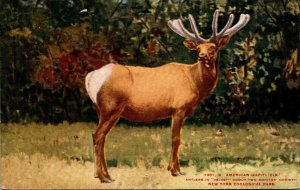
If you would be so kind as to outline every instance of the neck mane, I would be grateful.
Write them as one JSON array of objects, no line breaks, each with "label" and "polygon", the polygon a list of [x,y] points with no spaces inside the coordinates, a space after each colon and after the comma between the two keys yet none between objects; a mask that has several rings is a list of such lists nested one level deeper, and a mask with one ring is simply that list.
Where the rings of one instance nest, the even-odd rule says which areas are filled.
[{"label": "neck mane", "polygon": [[210,66],[208,69],[199,59],[196,63],[191,66],[191,72],[193,80],[195,83],[196,88],[198,89],[198,94],[199,92],[200,99],[202,99],[208,96],[214,89],[217,83],[218,75],[218,68],[217,63],[215,60],[214,62],[209,64]]}]

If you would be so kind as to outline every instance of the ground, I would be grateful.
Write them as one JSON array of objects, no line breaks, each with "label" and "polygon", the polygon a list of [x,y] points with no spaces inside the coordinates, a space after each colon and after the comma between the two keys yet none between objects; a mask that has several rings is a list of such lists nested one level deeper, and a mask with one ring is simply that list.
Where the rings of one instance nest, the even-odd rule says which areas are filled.
[{"label": "ground", "polygon": [[56,126],[50,125],[32,124],[28,125],[14,124],[1,125],[1,164],[2,170],[1,187],[12,189],[63,189],[93,189],[124,188],[128,189],[135,188],[180,188],[271,188],[295,188],[300,187],[300,139],[299,124],[291,123],[256,124],[243,124],[230,126],[216,125],[205,125],[200,127],[192,125],[184,126],[181,159],[182,170],[186,173],[186,176],[176,177],[171,176],[167,169],[171,146],[170,127],[130,127],[126,125],[119,125],[111,133],[107,140],[106,153],[110,173],[115,181],[110,184],[103,184],[93,177],[94,169],[91,133],[95,130],[95,123],[80,123],[72,124],[64,123]]}]

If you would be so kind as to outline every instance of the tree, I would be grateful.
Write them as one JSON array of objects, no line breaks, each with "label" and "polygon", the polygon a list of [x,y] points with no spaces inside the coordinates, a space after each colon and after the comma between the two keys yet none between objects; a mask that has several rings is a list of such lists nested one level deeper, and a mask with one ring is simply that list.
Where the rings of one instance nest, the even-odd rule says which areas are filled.
[{"label": "tree", "polygon": [[192,119],[193,122],[223,122],[227,123],[249,121],[266,121],[282,119],[294,121],[299,121],[299,18],[299,2],[295,0],[284,0],[280,1],[260,0],[253,1],[243,0],[239,1],[227,0],[185,1],[178,0],[166,1],[115,0],[111,1],[98,0],[90,1],[70,1],[48,0],[26,1],[1,1],[0,17],[4,20],[0,23],[1,71],[1,120],[5,122],[10,121],[24,122],[37,121],[50,122],[91,120],[96,119],[92,105],[86,96],[83,86],[83,80],[86,73],[107,63],[112,62],[129,65],[154,67],[173,61],[188,63],[194,63],[197,55],[186,50],[182,43],[183,39],[172,32],[166,24],[167,20],[180,17],[184,23],[188,23],[187,14],[194,15],[201,29],[201,35],[208,38],[211,33],[210,18],[217,7],[220,11],[220,25],[224,25],[230,13],[246,13],[251,15],[251,21],[221,52],[219,61],[220,73],[220,80],[214,94],[204,101]]}]

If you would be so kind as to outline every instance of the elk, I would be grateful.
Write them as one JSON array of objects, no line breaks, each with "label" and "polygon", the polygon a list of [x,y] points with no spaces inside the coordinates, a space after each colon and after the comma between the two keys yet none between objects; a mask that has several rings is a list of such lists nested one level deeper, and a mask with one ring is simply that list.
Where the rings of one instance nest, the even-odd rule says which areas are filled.
[{"label": "elk", "polygon": [[241,14],[238,22],[233,27],[234,14],[230,15],[227,23],[222,30],[218,33],[218,17],[219,11],[217,10],[213,14],[212,31],[212,35],[209,39],[205,39],[200,36],[194,19],[192,15],[188,16],[192,31],[192,33],[185,28],[180,19],[172,20],[168,21],[168,26],[176,33],[185,38],[184,45],[190,50],[194,50],[198,52],[197,62],[194,64],[184,64],[173,62],[157,67],[152,68],[133,66],[127,66],[116,64],[108,64],[100,68],[89,73],[85,79],[85,86],[88,94],[95,106],[99,119],[98,127],[93,135],[94,148],[96,157],[95,170],[95,177],[99,178],[102,183],[109,183],[113,181],[108,172],[104,152],[104,146],[107,135],[116,124],[121,117],[133,122],[145,122],[159,120],[172,117],[171,127],[172,133],[172,150],[171,157],[168,169],[173,176],[180,176],[185,174],[180,170],[179,161],[179,148],[181,140],[181,135],[182,127],[187,117],[191,115],[202,100],[212,92],[216,84],[218,75],[217,58],[219,49],[227,43],[231,37],[245,26],[251,18],[246,14]]}]

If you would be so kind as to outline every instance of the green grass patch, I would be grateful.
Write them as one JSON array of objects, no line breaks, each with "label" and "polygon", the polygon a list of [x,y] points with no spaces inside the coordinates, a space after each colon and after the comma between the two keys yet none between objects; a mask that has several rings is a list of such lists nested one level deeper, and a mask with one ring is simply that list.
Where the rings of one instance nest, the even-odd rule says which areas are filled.
[{"label": "green grass patch", "polygon": [[[205,125],[200,127],[193,125],[185,125],[183,129],[181,148],[180,161],[182,167],[195,165],[198,171],[209,168],[210,163],[235,163],[248,164],[254,166],[259,166],[269,162],[279,165],[283,163],[300,163],[300,123],[274,123],[272,124],[243,124],[230,126],[218,125]],[[96,124],[92,123],[80,123],[70,124],[66,122],[57,125],[51,125],[31,124],[27,125],[15,124],[1,124],[1,155],[3,156],[22,152],[28,155],[32,155],[36,153],[41,153],[48,156],[54,156],[61,159],[74,160],[81,162],[92,162],[94,159],[92,141],[92,134],[96,128]],[[125,166],[166,167],[169,161],[171,152],[171,132],[170,127],[131,127],[121,124],[114,128],[108,136],[105,147],[106,157],[109,167]]]}]

